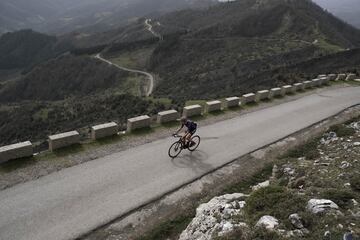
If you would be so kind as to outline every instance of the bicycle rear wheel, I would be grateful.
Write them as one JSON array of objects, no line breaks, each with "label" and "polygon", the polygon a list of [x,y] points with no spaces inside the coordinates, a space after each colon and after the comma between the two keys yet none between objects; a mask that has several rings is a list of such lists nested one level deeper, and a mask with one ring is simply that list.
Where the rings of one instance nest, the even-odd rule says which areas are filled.
[{"label": "bicycle rear wheel", "polygon": [[194,143],[191,147],[188,148],[189,152],[190,150],[191,152],[196,150],[200,144],[201,138],[197,135],[195,137],[194,135],[191,139],[191,142],[195,142]]},{"label": "bicycle rear wheel", "polygon": [[178,141],[178,142],[173,143],[170,147],[168,153],[168,154],[171,158],[175,158],[180,154],[182,150],[182,146],[181,142]]}]

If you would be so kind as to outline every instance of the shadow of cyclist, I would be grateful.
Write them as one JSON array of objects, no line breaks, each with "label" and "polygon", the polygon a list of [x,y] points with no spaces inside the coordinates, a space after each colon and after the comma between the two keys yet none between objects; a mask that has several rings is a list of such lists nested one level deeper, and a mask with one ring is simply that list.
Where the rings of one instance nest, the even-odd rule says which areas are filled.
[{"label": "shadow of cyclist", "polygon": [[209,157],[208,154],[203,151],[199,150],[182,154],[176,158],[172,159],[171,160],[171,161],[176,167],[181,168],[188,168],[193,170],[197,173],[211,170],[214,167],[210,164],[207,164],[206,161]]}]

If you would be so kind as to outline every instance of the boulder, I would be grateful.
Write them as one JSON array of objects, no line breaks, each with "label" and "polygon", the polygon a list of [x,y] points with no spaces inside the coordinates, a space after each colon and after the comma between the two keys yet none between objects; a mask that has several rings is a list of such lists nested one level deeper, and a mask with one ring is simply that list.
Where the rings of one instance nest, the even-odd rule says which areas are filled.
[{"label": "boulder", "polygon": [[264,188],[270,186],[270,182],[268,179],[267,181],[260,183],[252,187],[252,190],[255,191],[260,190],[258,189]]},{"label": "boulder", "polygon": [[296,213],[295,214],[291,214],[289,217],[289,220],[294,227],[298,229],[303,229],[304,227],[304,225],[303,225],[301,217]]},{"label": "boulder", "polygon": [[274,230],[279,225],[279,221],[275,218],[271,216],[267,215],[266,215],[262,217],[261,217],[257,223],[256,222],[256,227],[264,227],[268,230]]},{"label": "boulder", "polygon": [[236,215],[240,215],[245,205],[244,199],[248,196],[240,193],[236,193],[234,194],[229,194],[214,198],[207,203],[202,204],[197,208],[195,217],[187,227],[180,235],[179,240],[206,240],[211,239],[212,236],[217,234],[218,236],[226,234],[232,231],[238,227],[245,226],[245,223],[236,223],[232,221],[232,217]]},{"label": "boulder", "polygon": [[337,204],[330,200],[324,199],[312,199],[308,201],[307,208],[311,213],[316,214],[326,212],[333,210],[338,210],[339,208]]}]

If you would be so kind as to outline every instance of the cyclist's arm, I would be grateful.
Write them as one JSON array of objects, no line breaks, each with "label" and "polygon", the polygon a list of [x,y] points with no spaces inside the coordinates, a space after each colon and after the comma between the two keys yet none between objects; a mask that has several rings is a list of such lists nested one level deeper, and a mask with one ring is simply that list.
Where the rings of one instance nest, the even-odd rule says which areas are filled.
[{"label": "cyclist's arm", "polygon": [[184,128],[184,124],[182,124],[180,128],[175,132],[175,134],[179,134],[180,131]]}]

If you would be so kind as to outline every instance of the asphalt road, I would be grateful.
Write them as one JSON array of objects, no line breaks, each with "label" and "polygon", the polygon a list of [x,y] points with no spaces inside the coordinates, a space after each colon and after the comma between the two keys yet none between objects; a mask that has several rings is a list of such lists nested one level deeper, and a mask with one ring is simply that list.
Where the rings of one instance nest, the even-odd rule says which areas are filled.
[{"label": "asphalt road", "polygon": [[198,151],[193,153],[183,152],[177,159],[171,160],[167,155],[168,148],[175,139],[169,138],[163,139],[64,170],[33,181],[10,188],[0,192],[0,240],[50,240],[73,239],[117,217],[174,189],[192,181],[205,174],[213,169],[223,165],[238,157],[329,117],[350,106],[360,103],[360,87],[354,87],[327,91],[302,98],[298,100],[244,115],[208,126],[200,127],[199,132],[203,140]]},{"label": "asphalt road", "polygon": [[147,97],[151,95],[153,91],[154,87],[154,77],[153,75],[149,73],[144,71],[127,68],[113,63],[110,61],[106,59],[102,58],[100,54],[98,54],[94,57],[104,62],[108,63],[108,64],[116,67],[124,71],[126,71],[130,72],[144,75],[148,78],[149,82],[149,83],[146,94]]}]

